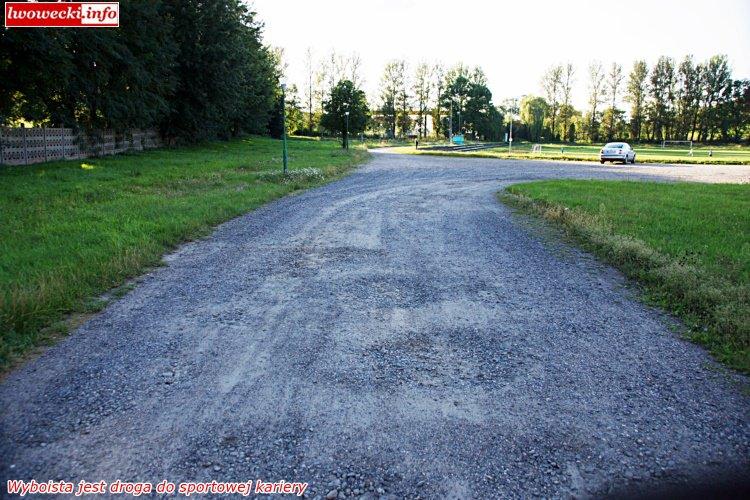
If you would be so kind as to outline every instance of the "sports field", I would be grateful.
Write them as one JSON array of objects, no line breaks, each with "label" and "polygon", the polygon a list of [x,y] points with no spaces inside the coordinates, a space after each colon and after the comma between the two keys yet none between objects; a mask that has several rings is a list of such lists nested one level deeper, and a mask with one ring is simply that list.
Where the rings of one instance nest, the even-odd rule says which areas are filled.
[{"label": "sports field", "polygon": [[[637,161],[645,162],[741,164],[750,164],[750,148],[738,146],[694,146],[691,155],[689,144],[663,148],[658,145],[632,145],[637,155]],[[597,161],[601,145],[581,145],[541,144],[541,152],[532,152],[533,143],[520,143],[512,147],[512,154],[520,154],[538,158],[571,159],[590,160]],[[501,154],[508,154],[510,150],[506,147],[492,149],[486,151]]]},{"label": "sports field", "polygon": [[[409,145],[394,144],[394,152],[413,154],[455,155],[462,156],[503,158],[593,161],[599,161],[599,152],[604,143],[595,145],[541,144],[541,151],[533,151],[534,144],[529,142],[515,143],[510,151],[507,145],[494,148],[461,152],[455,151],[415,150],[413,144]],[[716,146],[694,145],[691,156],[689,145],[662,148],[658,145],[632,145],[637,155],[637,162],[644,163],[669,163],[750,165],[750,147],[733,145],[723,146]],[[437,142],[433,143],[423,142],[423,146],[448,144]]]}]

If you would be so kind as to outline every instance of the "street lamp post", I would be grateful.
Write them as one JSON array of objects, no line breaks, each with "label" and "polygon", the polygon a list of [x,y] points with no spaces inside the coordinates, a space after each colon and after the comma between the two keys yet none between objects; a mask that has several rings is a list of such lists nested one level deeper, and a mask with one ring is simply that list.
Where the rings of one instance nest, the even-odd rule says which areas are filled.
[{"label": "street lamp post", "polygon": [[510,127],[509,138],[509,153],[513,152],[512,151],[513,131],[513,116],[511,111]]},{"label": "street lamp post", "polygon": [[344,148],[348,150],[349,148],[348,133],[349,115],[350,111],[347,111],[343,114],[345,114],[345,125],[344,144]]},{"label": "street lamp post", "polygon": [[282,128],[283,156],[283,172],[286,176],[288,169],[288,161],[287,138],[286,116],[285,109],[285,96],[286,84],[282,83],[281,85],[282,93]]}]

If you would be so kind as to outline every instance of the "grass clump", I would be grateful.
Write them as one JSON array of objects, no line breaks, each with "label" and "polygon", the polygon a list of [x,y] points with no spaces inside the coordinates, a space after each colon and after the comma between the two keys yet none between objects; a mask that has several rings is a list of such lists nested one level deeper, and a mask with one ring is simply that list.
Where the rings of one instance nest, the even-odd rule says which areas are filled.
[{"label": "grass clump", "polygon": [[325,175],[322,170],[318,168],[305,167],[294,170],[290,170],[285,173],[283,171],[263,172],[257,176],[258,179],[264,181],[286,184],[298,182],[317,182],[325,180]]},{"label": "grass clump", "polygon": [[520,184],[509,187],[501,196],[502,200],[525,211],[541,216],[563,228],[567,235],[644,285],[647,299],[671,311],[683,319],[690,338],[708,347],[720,360],[741,371],[750,373],[750,186],[682,183],[673,184],[620,181],[594,181],[562,180]]}]

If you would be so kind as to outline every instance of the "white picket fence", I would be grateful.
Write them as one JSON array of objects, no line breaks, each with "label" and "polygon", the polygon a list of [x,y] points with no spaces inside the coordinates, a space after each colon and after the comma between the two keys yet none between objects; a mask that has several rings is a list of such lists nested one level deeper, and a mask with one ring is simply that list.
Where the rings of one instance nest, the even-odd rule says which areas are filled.
[{"label": "white picket fence", "polygon": [[77,132],[70,128],[48,128],[0,127],[0,164],[11,165],[26,165],[54,160],[77,159],[115,154],[132,151],[139,151],[161,146],[159,134],[154,130],[117,132],[109,130],[96,131],[88,133]]}]

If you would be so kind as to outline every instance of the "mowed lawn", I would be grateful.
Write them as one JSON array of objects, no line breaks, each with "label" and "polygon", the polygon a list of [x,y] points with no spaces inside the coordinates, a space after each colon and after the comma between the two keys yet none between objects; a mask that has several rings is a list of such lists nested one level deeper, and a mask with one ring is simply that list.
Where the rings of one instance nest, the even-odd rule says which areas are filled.
[{"label": "mowed lawn", "polygon": [[70,313],[94,312],[104,304],[97,297],[160,262],[161,255],[180,242],[206,235],[212,226],[293,191],[319,184],[340,174],[368,157],[363,147],[344,152],[336,141],[290,140],[289,147],[291,176],[280,176],[282,160],[280,141],[264,138],[250,138],[177,149],[163,149],[138,154],[14,167],[0,166],[0,371],[32,347],[67,331]]},{"label": "mowed lawn", "polygon": [[503,199],[562,225],[575,239],[646,286],[647,297],[681,316],[689,328],[691,338],[708,346],[720,359],[743,371],[750,372],[750,185],[679,183],[675,184],[642,182],[561,180],[511,185]]}]

